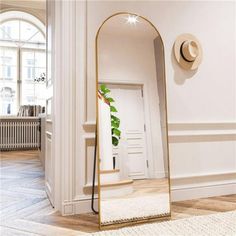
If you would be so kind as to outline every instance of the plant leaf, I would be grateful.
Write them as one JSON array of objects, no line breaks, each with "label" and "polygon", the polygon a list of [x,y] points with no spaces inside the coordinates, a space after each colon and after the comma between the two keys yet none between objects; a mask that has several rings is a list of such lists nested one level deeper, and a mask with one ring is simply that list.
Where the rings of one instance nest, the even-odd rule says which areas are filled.
[{"label": "plant leaf", "polygon": [[114,106],[110,106],[110,111],[113,112],[117,112],[117,110]]},{"label": "plant leaf", "polygon": [[113,115],[111,115],[111,121],[113,121],[119,123],[120,123],[120,119],[117,117]]},{"label": "plant leaf", "polygon": [[111,114],[111,119],[116,121],[120,121],[120,119],[116,116]]},{"label": "plant leaf", "polygon": [[107,99],[111,104],[111,102],[115,102],[113,98],[109,97],[107,97]]},{"label": "plant leaf", "polygon": [[115,128],[113,128],[112,131],[112,133],[116,135],[118,137],[120,137],[121,133],[121,131],[119,129]]},{"label": "plant leaf", "polygon": [[104,95],[105,95],[111,91],[105,86],[107,85],[103,84],[100,86],[101,91],[103,94]]},{"label": "plant leaf", "polygon": [[104,92],[103,90],[104,94],[106,94],[112,92],[107,88],[106,88]]},{"label": "plant leaf", "polygon": [[111,124],[112,128],[119,128],[119,123],[115,122],[116,121],[111,121]]},{"label": "plant leaf", "polygon": [[112,144],[115,146],[117,146],[119,142],[119,140],[114,136],[112,136]]},{"label": "plant leaf", "polygon": [[100,87],[101,91],[107,90],[106,89],[106,85],[105,84],[101,84]]}]

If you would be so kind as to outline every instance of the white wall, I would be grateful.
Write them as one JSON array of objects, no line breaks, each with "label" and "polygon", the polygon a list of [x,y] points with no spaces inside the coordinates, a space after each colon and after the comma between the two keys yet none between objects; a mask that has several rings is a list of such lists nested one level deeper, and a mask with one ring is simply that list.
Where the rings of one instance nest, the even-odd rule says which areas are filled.
[{"label": "white wall", "polygon": [[[159,31],[163,39],[165,47],[165,53],[168,107],[168,122],[170,126],[170,147],[171,177],[173,181],[173,200],[189,198],[195,198],[194,194],[189,196],[190,188],[187,192],[188,196],[178,189],[186,188],[185,179],[189,176],[206,176],[204,184],[196,178],[188,187],[199,182],[199,190],[204,197],[209,193],[200,187],[212,180],[212,184],[217,185],[222,189],[222,184],[226,184],[211,178],[212,174],[225,175],[226,181],[229,173],[233,173],[236,178],[236,133],[235,129],[236,123],[236,94],[235,65],[236,61],[235,46],[235,3],[225,2],[145,2],[115,2],[88,2],[88,9],[88,71],[89,87],[93,89],[94,69],[94,40],[97,29],[104,19],[115,12],[123,11],[134,12],[142,15],[152,21]],[[203,63],[196,72],[186,72],[177,65],[173,56],[172,48],[176,37],[183,33],[193,33],[200,41],[203,48]],[[228,182],[230,187],[223,190],[221,194],[236,190],[231,184],[236,182],[230,178]],[[88,119],[93,119],[94,113],[94,106],[88,106]],[[212,123],[217,123],[212,128]]]},{"label": "white wall", "polygon": [[[73,112],[67,115],[76,120],[74,129],[69,129],[71,140],[75,148],[75,154],[70,154],[70,161],[73,169],[68,171],[67,179],[71,180],[70,184],[65,185],[64,191],[68,193],[63,203],[68,207],[62,213],[71,214],[90,210],[91,177],[93,156],[95,112],[95,38],[98,28],[107,17],[117,12],[125,11],[137,13],[149,19],[159,31],[164,41],[167,87],[169,135],[172,187],[172,200],[189,199],[199,197],[236,193],[236,78],[235,18],[235,2],[226,2],[162,1],[116,1],[100,2],[96,1],[82,2],[68,1],[66,9],[61,16],[62,22],[68,18],[76,28],[75,35],[73,33],[75,28],[62,26],[64,38],[69,31],[68,42],[73,42],[67,45],[75,55],[76,69],[70,73],[75,73],[74,82],[70,80],[66,90],[71,90],[70,97],[75,103]],[[177,65],[173,56],[172,48],[176,37],[183,33],[190,33],[196,36],[202,44],[203,52],[203,60],[197,72],[186,72]],[[76,49],[72,51],[72,44],[75,43]],[[65,74],[64,76],[64,83],[67,83]],[[62,54],[68,52],[62,49]]]},{"label": "white wall", "polygon": [[[235,105],[236,96],[235,91],[236,86],[235,81],[235,14],[235,3],[231,2],[195,2],[191,1],[187,2],[135,2],[121,2],[117,1],[113,2],[95,2],[89,1],[88,6],[88,58],[89,62],[94,63],[94,42],[97,29],[106,17],[120,11],[124,11],[135,12],[144,16],[153,22],[159,31],[163,39],[165,45],[166,63],[166,73],[168,89],[169,111],[169,120],[171,123],[176,122],[215,122],[235,121],[236,116]],[[172,55],[172,50],[173,44],[177,36],[183,33],[193,33],[200,41],[203,48],[203,62],[196,74],[184,71],[177,66]],[[88,112],[88,116],[93,116],[94,109],[92,106]],[[91,78],[94,77],[93,69],[95,65],[91,64]]]}]

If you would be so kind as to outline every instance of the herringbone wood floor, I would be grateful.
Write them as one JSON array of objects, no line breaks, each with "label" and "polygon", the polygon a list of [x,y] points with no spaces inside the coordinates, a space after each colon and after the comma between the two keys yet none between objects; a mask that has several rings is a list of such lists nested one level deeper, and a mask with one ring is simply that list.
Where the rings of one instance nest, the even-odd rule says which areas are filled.
[{"label": "herringbone wood floor", "polygon": [[[93,213],[74,216],[63,217],[52,208],[47,198],[44,188],[44,173],[38,157],[38,153],[34,151],[26,151],[22,152],[1,152],[0,187],[1,191],[0,200],[0,235],[45,235],[52,236],[56,235],[60,236],[69,235],[83,235],[83,232],[92,232],[98,230],[97,217]],[[203,215],[225,211],[236,210],[236,195],[224,196],[201,199],[172,203],[172,219],[186,218],[195,215]]]}]

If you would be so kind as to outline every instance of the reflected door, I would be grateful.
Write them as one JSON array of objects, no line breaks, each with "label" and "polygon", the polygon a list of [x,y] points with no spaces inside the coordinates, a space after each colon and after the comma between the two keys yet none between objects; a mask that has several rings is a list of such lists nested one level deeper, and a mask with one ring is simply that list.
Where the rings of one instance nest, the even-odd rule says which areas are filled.
[{"label": "reflected door", "polygon": [[116,102],[118,112],[117,113],[121,120],[122,121],[120,125],[121,134],[120,145],[117,147],[113,147],[113,155],[119,154],[117,156],[117,161],[123,170],[126,167],[128,171],[127,176],[133,179],[145,179],[147,175],[147,171],[148,163],[146,151],[145,123],[144,116],[144,106],[143,97],[142,86],[133,85],[109,85],[108,87],[111,91],[112,96]]}]

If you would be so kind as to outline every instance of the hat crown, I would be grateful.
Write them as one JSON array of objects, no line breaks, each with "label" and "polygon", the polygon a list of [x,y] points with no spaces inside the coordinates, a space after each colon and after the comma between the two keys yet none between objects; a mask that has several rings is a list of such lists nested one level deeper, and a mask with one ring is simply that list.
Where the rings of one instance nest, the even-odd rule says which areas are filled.
[{"label": "hat crown", "polygon": [[182,48],[182,53],[185,59],[186,59],[191,62],[192,62],[196,59],[199,54],[199,50],[198,46],[196,42],[191,40],[188,40],[184,41]]}]

